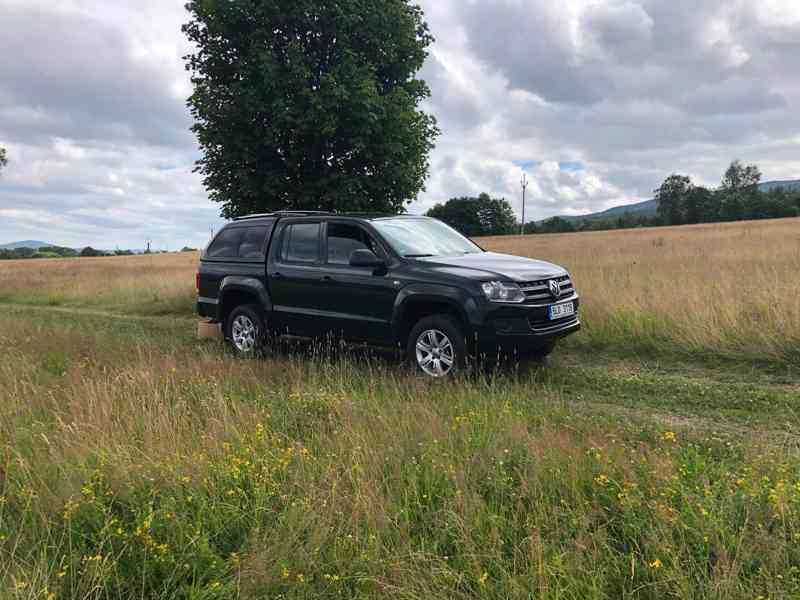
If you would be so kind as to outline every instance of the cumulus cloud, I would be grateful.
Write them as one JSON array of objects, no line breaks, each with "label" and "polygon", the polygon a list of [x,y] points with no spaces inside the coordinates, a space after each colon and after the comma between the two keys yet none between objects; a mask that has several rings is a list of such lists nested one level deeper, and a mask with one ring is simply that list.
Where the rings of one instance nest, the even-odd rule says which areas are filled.
[{"label": "cumulus cloud", "polygon": [[[425,108],[437,116],[443,133],[432,156],[432,171],[426,190],[410,209],[418,213],[451,197],[486,192],[505,198],[520,212],[520,178],[525,169],[530,180],[526,216],[537,219],[556,214],[580,214],[651,197],[653,189],[671,172],[685,172],[704,184],[715,185],[728,162],[735,158],[759,163],[769,179],[800,177],[800,112],[800,82],[792,75],[800,47],[800,4],[792,0],[764,0],[758,3],[718,0],[421,0],[436,41],[422,73],[434,92]],[[191,90],[181,57],[190,50],[179,29],[186,17],[181,1],[0,0],[0,145],[8,147],[11,163],[0,179],[0,241],[34,237],[69,245],[140,246],[149,237],[163,247],[204,244],[210,226],[219,226],[218,207],[209,201],[193,166],[198,154],[185,101]]]}]

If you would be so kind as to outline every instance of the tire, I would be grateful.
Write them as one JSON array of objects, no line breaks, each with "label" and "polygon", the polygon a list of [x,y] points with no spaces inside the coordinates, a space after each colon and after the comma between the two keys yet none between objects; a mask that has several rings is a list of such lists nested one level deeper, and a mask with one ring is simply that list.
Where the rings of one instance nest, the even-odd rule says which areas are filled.
[{"label": "tire", "polygon": [[426,376],[439,379],[451,377],[465,366],[466,362],[467,350],[463,329],[453,318],[445,314],[437,314],[423,318],[417,322],[410,332],[407,344],[406,355],[408,362],[420,373]]},{"label": "tire", "polygon": [[261,307],[257,305],[239,305],[232,310],[225,321],[225,338],[238,356],[254,356],[263,350],[266,338],[266,326]]}]

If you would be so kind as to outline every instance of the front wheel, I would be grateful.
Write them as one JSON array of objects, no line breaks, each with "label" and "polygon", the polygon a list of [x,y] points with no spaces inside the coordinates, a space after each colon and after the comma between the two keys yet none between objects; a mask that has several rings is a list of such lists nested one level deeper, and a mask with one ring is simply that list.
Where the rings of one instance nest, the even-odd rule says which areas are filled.
[{"label": "front wheel", "polygon": [[462,329],[454,319],[447,315],[441,314],[422,318],[411,330],[408,341],[407,350],[407,357],[410,363],[425,375],[436,378],[444,378],[452,376],[466,363],[466,346]]},{"label": "front wheel", "polygon": [[256,305],[241,305],[232,310],[225,322],[225,337],[229,342],[236,353],[242,356],[251,356],[262,350],[264,345],[266,330],[261,308]]}]

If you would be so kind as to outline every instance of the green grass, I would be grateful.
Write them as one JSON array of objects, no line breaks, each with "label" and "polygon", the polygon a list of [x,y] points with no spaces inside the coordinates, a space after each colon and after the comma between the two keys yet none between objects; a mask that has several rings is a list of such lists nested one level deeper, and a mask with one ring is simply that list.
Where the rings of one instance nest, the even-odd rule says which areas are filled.
[{"label": "green grass", "polygon": [[20,307],[0,317],[0,598],[331,598],[788,598],[800,595],[800,460],[796,451],[800,395],[791,369],[763,374],[717,365],[683,366],[585,354],[579,343],[569,344],[544,367],[515,367],[467,375],[452,383],[422,381],[388,358],[353,350],[330,356],[323,352],[276,350],[261,360],[237,361],[215,344],[195,341],[191,320],[168,317],[128,318]]}]

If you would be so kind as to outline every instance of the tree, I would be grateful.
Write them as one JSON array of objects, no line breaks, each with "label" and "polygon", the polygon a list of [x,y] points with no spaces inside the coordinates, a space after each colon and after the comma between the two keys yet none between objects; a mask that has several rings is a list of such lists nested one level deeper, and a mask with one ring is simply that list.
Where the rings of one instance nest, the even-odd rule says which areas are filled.
[{"label": "tree", "polygon": [[481,222],[479,216],[478,198],[470,197],[451,198],[444,204],[437,204],[427,212],[427,216],[441,220],[457,230],[467,236],[478,236],[482,234]]},{"label": "tree", "polygon": [[686,200],[692,187],[691,179],[687,176],[673,174],[669,176],[655,192],[658,206],[658,213],[665,225],[679,225],[686,222]]},{"label": "tree", "polygon": [[439,219],[467,236],[503,235],[513,233],[516,226],[516,219],[513,209],[505,199],[493,199],[487,193],[483,193],[478,197],[464,197],[454,198],[443,204],[438,204],[427,212],[427,216]]},{"label": "tree", "polygon": [[504,198],[498,199],[493,199],[487,193],[482,193],[478,199],[478,218],[483,232],[487,235],[505,235],[513,233],[517,224],[516,217],[512,207]]},{"label": "tree", "polygon": [[421,9],[409,0],[374,0],[365,5],[361,0],[273,0],[265,3],[248,0],[190,0],[186,6],[192,18],[182,29],[197,49],[185,59],[192,75],[193,93],[187,102],[195,119],[194,130],[204,155],[196,164],[212,200],[221,203],[223,217],[281,209],[308,209],[398,212],[422,190],[429,170],[428,156],[438,131],[434,118],[419,110],[419,103],[431,94],[426,83],[416,77],[433,40]]},{"label": "tree", "polygon": [[750,193],[757,191],[758,185],[761,179],[762,175],[759,169],[756,165],[752,164],[745,166],[739,160],[735,160],[730,165],[723,176],[721,189],[727,192],[733,193],[742,191]]},{"label": "tree", "polygon": [[707,188],[700,186],[698,187],[692,187],[687,194],[685,201],[687,223],[698,223],[713,222],[719,219],[719,209],[718,198]]},{"label": "tree", "polygon": [[80,257],[94,257],[107,256],[104,252],[95,249],[90,246],[86,246],[88,247],[83,248],[80,253]]},{"label": "tree", "polygon": [[2,171],[4,167],[6,167],[8,163],[7,153],[5,148],[1,147],[0,148],[0,171]]},{"label": "tree", "polygon": [[764,219],[793,217],[798,215],[798,209],[793,198],[784,188],[775,188],[766,192],[757,192],[753,194],[745,210],[744,218],[753,219]]}]

